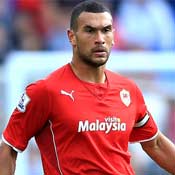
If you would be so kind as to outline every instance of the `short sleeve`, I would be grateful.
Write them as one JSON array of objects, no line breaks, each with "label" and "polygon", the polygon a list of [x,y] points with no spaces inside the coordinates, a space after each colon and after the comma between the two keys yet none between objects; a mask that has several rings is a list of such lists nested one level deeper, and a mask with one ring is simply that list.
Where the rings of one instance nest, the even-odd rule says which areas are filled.
[{"label": "short sleeve", "polygon": [[130,135],[130,142],[142,142],[152,140],[155,136],[156,138],[157,132],[158,134],[158,129],[156,124],[153,118],[153,117],[150,112],[149,112],[145,103],[145,101],[141,92],[139,88],[136,85],[136,119],[135,124],[132,131]]},{"label": "short sleeve", "polygon": [[44,126],[48,118],[50,110],[50,100],[47,89],[43,80],[38,81],[38,82],[31,84],[27,87],[26,87],[25,91],[22,95],[18,104],[16,108],[13,112],[8,123],[6,128],[3,133],[2,137],[5,142],[17,150],[23,151],[26,147],[30,138],[36,135]]}]

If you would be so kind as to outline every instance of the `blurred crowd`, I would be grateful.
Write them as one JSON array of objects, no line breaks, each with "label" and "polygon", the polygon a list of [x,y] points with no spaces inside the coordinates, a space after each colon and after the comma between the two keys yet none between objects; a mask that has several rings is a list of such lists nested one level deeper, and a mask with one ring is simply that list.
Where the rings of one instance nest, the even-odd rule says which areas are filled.
[{"label": "blurred crowd", "polygon": [[[67,28],[69,28],[70,12],[71,14],[72,7],[82,0],[0,0],[0,67],[6,59],[6,55],[11,51],[16,50],[28,51],[53,50],[70,50],[71,46],[67,37]],[[115,41],[114,50],[140,50],[163,51],[175,51],[175,0],[102,0],[111,9],[114,20],[115,36]],[[169,123],[165,126],[169,126],[167,133],[172,140],[175,141],[175,137],[174,135],[175,129],[174,125],[175,121],[175,100],[173,99],[168,101],[168,110],[164,116],[173,116]],[[31,152],[29,159],[30,163],[30,170],[29,174],[40,174],[41,170],[38,168],[40,163],[36,149],[33,145],[30,146]],[[153,168],[153,163],[150,164],[148,170],[143,171],[143,167],[139,159],[136,163],[135,168],[139,160],[139,165],[142,169],[137,171],[139,175],[152,174],[167,174],[153,171],[160,171],[159,168]],[[0,81],[0,116],[5,116],[1,107],[4,105],[4,94],[5,90],[3,82]],[[1,120],[0,125],[0,132],[1,134],[5,121]],[[0,80],[5,78],[0,69]],[[158,111],[162,110],[164,107],[159,107]],[[160,102],[164,102],[166,100],[159,100]],[[150,99],[153,99],[152,94]],[[145,87],[149,87],[147,84]]]},{"label": "blurred crowd", "polygon": [[[6,54],[12,50],[27,50],[31,51],[42,50],[67,50],[71,48],[67,38],[66,31],[69,26],[69,20],[72,7],[82,0],[0,0],[0,63],[3,63]],[[107,0],[103,2],[108,5],[112,12],[114,18],[115,36],[115,44],[114,49],[119,50],[171,50],[175,50],[175,0]]]}]

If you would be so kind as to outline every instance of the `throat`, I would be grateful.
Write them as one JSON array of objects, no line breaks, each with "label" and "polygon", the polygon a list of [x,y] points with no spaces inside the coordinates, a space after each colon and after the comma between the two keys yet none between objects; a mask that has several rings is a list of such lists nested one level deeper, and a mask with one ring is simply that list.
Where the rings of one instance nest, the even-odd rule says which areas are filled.
[{"label": "throat", "polygon": [[72,61],[70,64],[72,70],[78,79],[79,79],[86,82],[91,83],[100,83],[105,84],[107,77],[106,79],[106,75],[103,67],[96,68],[92,68],[87,66],[75,65]]}]

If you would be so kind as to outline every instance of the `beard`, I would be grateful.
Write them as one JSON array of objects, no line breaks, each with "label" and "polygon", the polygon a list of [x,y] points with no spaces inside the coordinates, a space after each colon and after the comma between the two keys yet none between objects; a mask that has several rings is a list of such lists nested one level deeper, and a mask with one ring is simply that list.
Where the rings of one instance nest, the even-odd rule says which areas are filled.
[{"label": "beard", "polygon": [[103,57],[99,58],[101,57],[95,58],[93,60],[93,51],[88,54],[88,53],[86,54],[81,51],[80,47],[77,47],[77,50],[78,56],[81,60],[82,61],[86,64],[90,66],[95,68],[105,65],[108,60],[110,52],[105,51],[107,52],[105,53],[107,53],[105,59],[104,57],[102,58]]}]

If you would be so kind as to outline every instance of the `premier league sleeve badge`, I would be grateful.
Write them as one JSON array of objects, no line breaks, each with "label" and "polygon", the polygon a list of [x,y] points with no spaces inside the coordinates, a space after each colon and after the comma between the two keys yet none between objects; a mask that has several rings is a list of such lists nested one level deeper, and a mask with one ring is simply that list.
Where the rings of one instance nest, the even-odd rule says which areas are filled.
[{"label": "premier league sleeve badge", "polygon": [[26,93],[25,91],[22,95],[20,100],[17,106],[17,108],[19,111],[24,113],[26,111],[26,107],[30,100],[30,99]]}]

